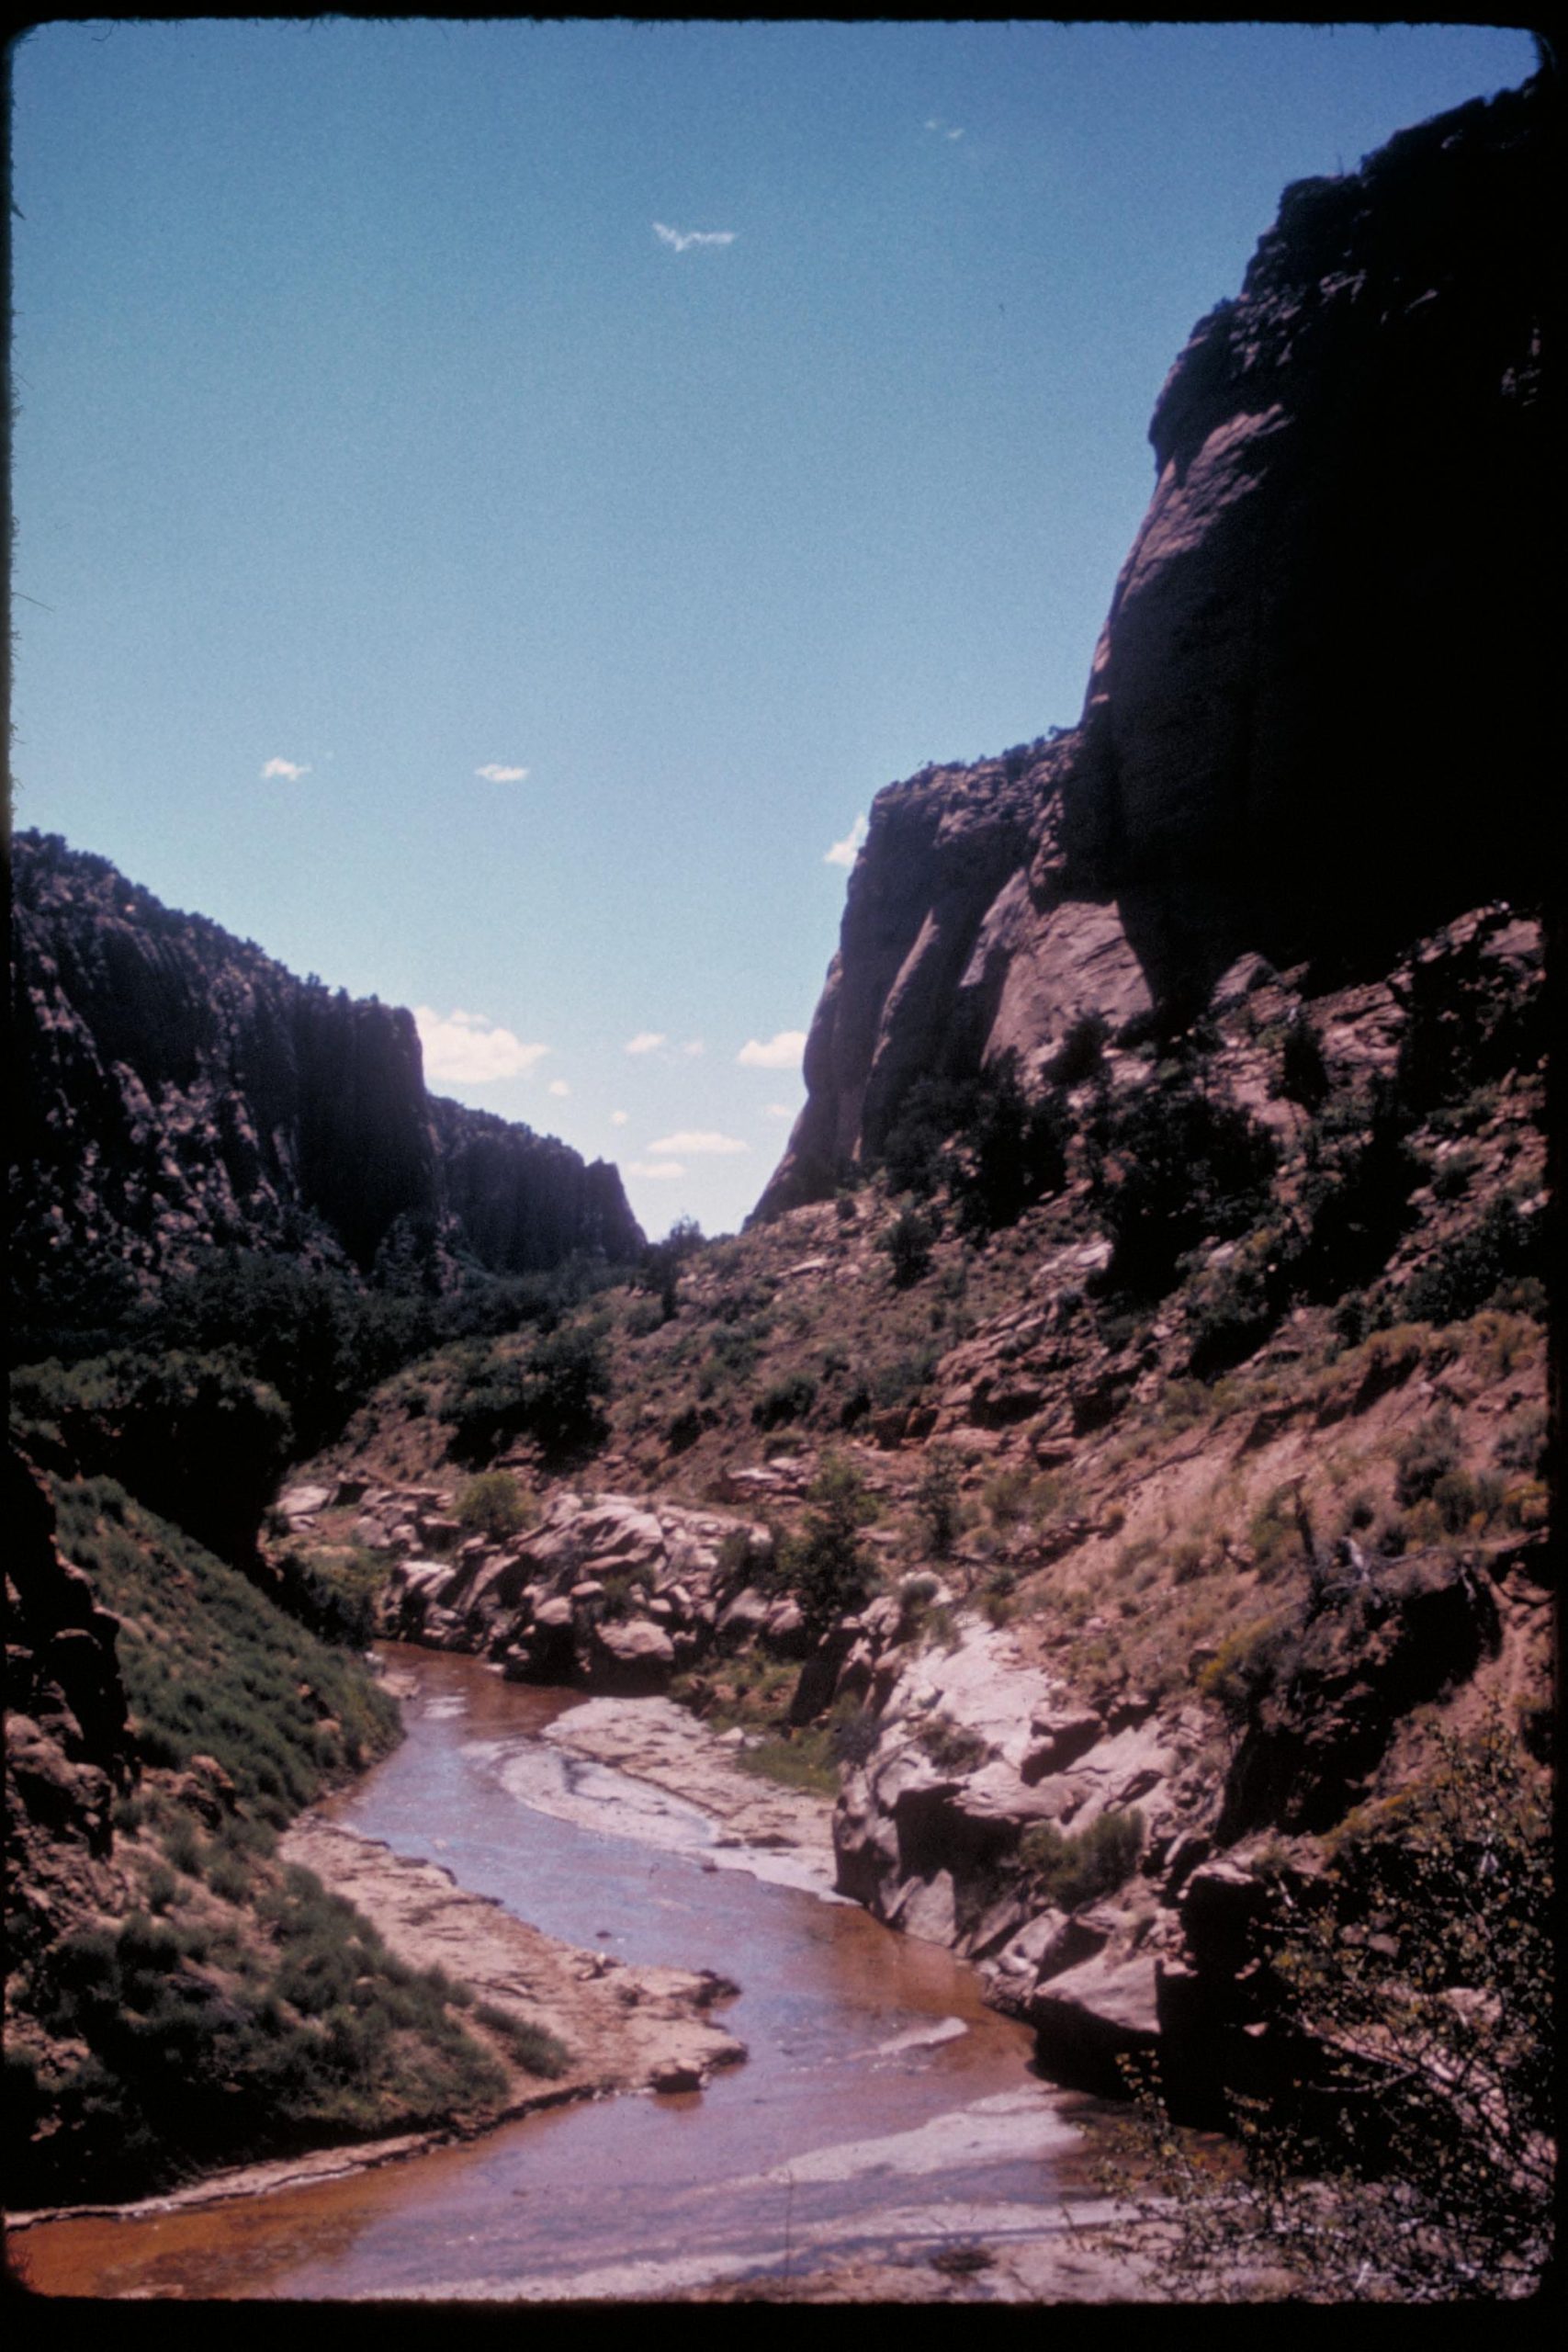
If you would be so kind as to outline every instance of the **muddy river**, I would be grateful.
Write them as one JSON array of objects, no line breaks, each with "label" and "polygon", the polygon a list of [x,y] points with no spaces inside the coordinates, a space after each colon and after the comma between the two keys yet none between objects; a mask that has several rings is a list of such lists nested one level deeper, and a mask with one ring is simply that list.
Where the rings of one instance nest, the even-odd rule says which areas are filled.
[{"label": "muddy river", "polygon": [[9,2256],[22,2278],[46,2295],[636,2301],[729,2278],[1040,2235],[1075,2192],[1083,2103],[1048,2087],[1031,2072],[1032,2036],[983,2007],[974,1974],[944,1950],[890,1933],[855,1906],[752,1875],[695,1810],[539,1738],[570,1699],[505,1685],[470,1658],[400,1650],[397,1662],[418,1678],[402,1747],[334,1806],[336,1818],[402,1853],[433,1860],[552,1935],[628,1960],[715,1969],[741,1988],[716,2018],[748,2045],[749,2058],[696,2093],[612,2098],[521,2120],[474,2142],[324,2183],[136,2219],[60,2222],[17,2234]]}]

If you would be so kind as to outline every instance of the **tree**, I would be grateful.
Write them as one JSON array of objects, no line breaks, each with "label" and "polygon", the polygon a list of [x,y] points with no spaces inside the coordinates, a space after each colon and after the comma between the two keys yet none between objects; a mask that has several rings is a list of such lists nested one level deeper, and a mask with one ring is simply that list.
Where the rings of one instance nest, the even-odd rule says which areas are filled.
[{"label": "tree", "polygon": [[690,1216],[677,1219],[663,1240],[645,1247],[638,1272],[639,1285],[659,1297],[663,1321],[672,1320],[679,1304],[679,1272],[685,1260],[702,1248],[704,1238],[699,1222]]},{"label": "tree", "polygon": [[807,1631],[818,1635],[828,1631],[839,1617],[856,1609],[867,1599],[875,1573],[859,1541],[859,1530],[875,1516],[875,1506],[853,1465],[837,1454],[827,1455],[807,1495],[810,1506],[801,1529],[779,1545],[780,1578],[798,1600]]},{"label": "tree", "polygon": [[1244,2166],[1238,2176],[1209,2169],[1175,2132],[1152,2076],[1137,2086],[1141,2139],[1162,2199],[1138,2200],[1140,2228],[1128,2248],[1169,2292],[1226,2301],[1271,2273],[1313,2300],[1441,2301],[1522,2297],[1539,2285],[1551,2253],[1555,2150],[1551,1833],[1542,1778],[1495,1709],[1472,1738],[1441,1737],[1437,1766],[1409,1795],[1351,1820],[1314,1897],[1304,1892],[1288,1901],[1268,1955],[1299,2053],[1288,2096],[1236,2102]]},{"label": "tree", "polygon": [[923,1474],[916,1496],[916,1508],[925,1531],[929,1549],[932,1557],[944,1562],[952,1555],[962,1523],[961,1470],[957,1458],[946,1447],[934,1447],[927,1453]]},{"label": "tree", "polygon": [[894,1287],[901,1290],[911,1286],[928,1272],[938,1229],[935,1221],[910,1204],[885,1228],[876,1246],[888,1256]]}]

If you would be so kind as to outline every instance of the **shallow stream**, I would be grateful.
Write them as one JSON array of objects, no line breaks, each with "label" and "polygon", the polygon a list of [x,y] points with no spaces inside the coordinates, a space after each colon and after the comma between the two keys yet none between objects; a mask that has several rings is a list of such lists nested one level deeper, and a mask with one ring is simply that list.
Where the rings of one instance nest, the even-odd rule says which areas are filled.
[{"label": "shallow stream", "polygon": [[1070,2118],[1084,2107],[1032,2075],[1029,2031],[985,2008],[974,1973],[944,1949],[894,1935],[857,1907],[749,1875],[696,1810],[537,1737],[571,1699],[506,1685],[470,1657],[399,1650],[398,1666],[417,1679],[401,1747],[332,1808],[336,1818],[402,1853],[430,1859],[552,1935],[628,1960],[716,1970],[742,1989],[714,2015],[750,2053],[699,2093],[610,2098],[520,2120],[478,2140],[325,2183],[124,2221],[83,2218],[18,2233],[9,2251],[17,2272],[42,2293],[100,2296],[637,2300],[726,2278],[1036,2236],[1059,2222],[1082,2144]]}]

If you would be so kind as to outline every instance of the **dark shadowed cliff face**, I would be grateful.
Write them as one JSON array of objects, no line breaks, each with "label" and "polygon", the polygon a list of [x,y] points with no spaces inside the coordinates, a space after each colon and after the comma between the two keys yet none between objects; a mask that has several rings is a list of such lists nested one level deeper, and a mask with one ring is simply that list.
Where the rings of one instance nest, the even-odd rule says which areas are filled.
[{"label": "dark shadowed cliff face", "polygon": [[1289,188],[1240,293],[1199,323],[1161,393],[1151,429],[1158,474],[1151,507],[1119,580],[1076,733],[969,769],[929,771],[878,796],[807,1054],[809,1099],[759,1215],[814,1198],[878,1153],[899,1095],[918,1073],[967,1071],[1011,1048],[1038,1080],[1077,1011],[1099,1011],[1112,1034],[1137,1016],[1190,1017],[1244,952],[1335,973],[1385,965],[1410,938],[1491,896],[1540,897],[1547,745],[1547,406],[1541,348],[1559,105],[1539,82],[1400,134],[1352,175]]},{"label": "dark shadowed cliff face", "polygon": [[579,1249],[628,1256],[642,1243],[613,1167],[588,1167],[563,1145],[425,1095],[419,1041],[411,1013],[304,981],[205,920],[167,910],[102,861],[33,833],[16,841],[12,983],[15,1069],[11,1175],[16,1286],[24,1302],[41,1286],[68,1316],[77,1295],[110,1306],[114,1294],[183,1264],[195,1250],[219,1245],[286,1251],[367,1270],[398,1221],[507,1272],[546,1268]]}]

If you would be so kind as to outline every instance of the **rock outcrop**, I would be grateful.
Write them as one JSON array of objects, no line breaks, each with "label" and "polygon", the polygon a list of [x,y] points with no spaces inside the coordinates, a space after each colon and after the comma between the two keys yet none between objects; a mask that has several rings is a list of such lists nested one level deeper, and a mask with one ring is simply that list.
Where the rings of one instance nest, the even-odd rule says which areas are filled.
[{"label": "rock outcrop", "polygon": [[970,1073],[1012,1050],[1028,1080],[1048,1082],[1078,1014],[1095,1013],[1113,1038],[1150,1018],[1184,1023],[1242,955],[1371,973],[1410,938],[1494,896],[1534,900],[1544,852],[1549,526],[1542,496],[1550,426],[1541,348],[1556,91],[1545,78],[1400,134],[1353,174],[1290,187],[1239,294],[1199,322],[1161,393],[1151,429],[1158,476],[1153,502],[1117,585],[1077,729],[970,767],[930,770],[879,795],[849,888],[840,938],[806,1051],[808,1098],[758,1216],[820,1197],[878,1157],[900,1100],[917,1075]]},{"label": "rock outcrop", "polygon": [[428,1555],[460,1532],[437,1513],[400,1518],[399,1497],[374,1491],[364,1497],[354,1539],[398,1555],[381,1600],[386,1632],[435,1647],[484,1652],[513,1680],[573,1682],[620,1695],[657,1693],[711,1648],[757,1637],[786,1650],[801,1621],[797,1605],[751,1589],[748,1571],[771,1555],[771,1537],[763,1526],[652,1499],[559,1489],[536,1526],[498,1544],[478,1535],[457,1543],[455,1557]]},{"label": "rock outcrop", "polygon": [[39,1475],[14,1447],[6,1456],[6,1773],[7,1934],[13,1962],[22,1963],[98,1907],[115,1909],[122,1890],[112,1862],[111,1805],[116,1793],[129,1785],[134,1752],[117,1656],[118,1620],[98,1605],[89,1577],[67,1563],[55,1539],[53,1507]]},{"label": "rock outcrop", "polygon": [[13,1109],[13,1269],[24,1315],[42,1291],[63,1312],[77,1295],[102,1308],[117,1282],[128,1295],[205,1247],[233,1244],[369,1272],[380,1250],[462,1249],[499,1272],[543,1270],[579,1250],[626,1258],[642,1244],[614,1167],[585,1164],[563,1144],[425,1093],[419,1040],[411,1013],[303,980],[207,920],[167,910],[102,859],[71,851],[56,838],[25,832],[16,840],[12,986],[17,1083]]}]

